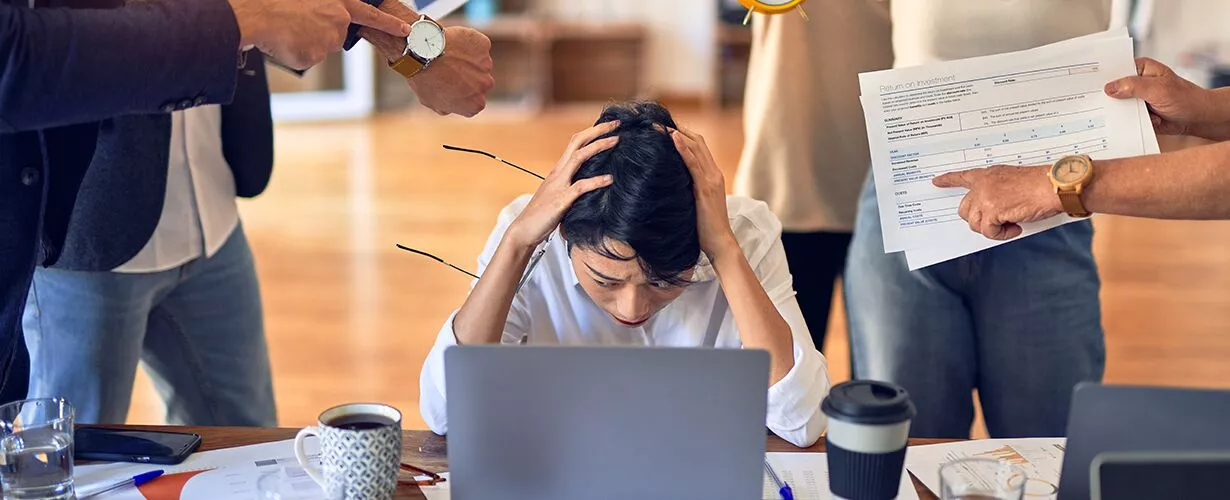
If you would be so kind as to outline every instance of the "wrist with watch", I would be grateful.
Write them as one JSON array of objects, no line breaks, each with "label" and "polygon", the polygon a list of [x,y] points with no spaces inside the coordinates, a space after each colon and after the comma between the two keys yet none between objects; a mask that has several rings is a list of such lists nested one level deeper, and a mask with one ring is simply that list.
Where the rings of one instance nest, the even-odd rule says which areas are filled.
[{"label": "wrist with watch", "polygon": [[1087,155],[1071,155],[1059,159],[1050,169],[1047,175],[1059,199],[1063,209],[1070,216],[1080,218],[1088,217],[1092,214],[1085,207],[1081,199],[1084,188],[1092,181],[1094,173],[1092,159]]},{"label": "wrist with watch", "polygon": [[[446,42],[444,29],[437,22],[425,15],[420,14],[418,19],[411,24],[410,33],[404,39],[404,48],[399,56],[388,63],[391,68],[408,79],[413,77],[427,68],[436,60],[443,56]],[[349,29],[348,36],[343,46],[347,51],[359,41],[359,25],[352,24]],[[378,8],[385,0],[363,0],[363,2]],[[402,0],[386,0],[395,2]]]}]

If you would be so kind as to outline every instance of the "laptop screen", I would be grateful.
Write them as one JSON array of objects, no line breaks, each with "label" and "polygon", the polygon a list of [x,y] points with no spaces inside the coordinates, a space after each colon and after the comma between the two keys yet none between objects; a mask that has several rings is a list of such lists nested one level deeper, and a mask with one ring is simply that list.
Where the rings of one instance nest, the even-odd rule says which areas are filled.
[{"label": "laptop screen", "polygon": [[1106,457],[1094,472],[1093,500],[1116,500],[1171,499],[1176,500],[1226,498],[1230,496],[1224,479],[1230,476],[1230,453],[1215,455],[1206,453],[1199,455],[1169,454],[1124,456],[1120,458]]}]

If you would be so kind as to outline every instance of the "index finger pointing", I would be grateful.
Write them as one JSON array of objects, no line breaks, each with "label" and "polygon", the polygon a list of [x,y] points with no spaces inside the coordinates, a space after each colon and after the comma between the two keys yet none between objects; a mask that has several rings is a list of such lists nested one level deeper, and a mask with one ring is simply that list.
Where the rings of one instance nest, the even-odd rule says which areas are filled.
[{"label": "index finger pointing", "polygon": [[352,23],[373,28],[397,37],[404,37],[410,34],[410,25],[401,19],[380,10],[359,0],[343,0],[343,4],[350,15]]},{"label": "index finger pointing", "polygon": [[939,176],[932,179],[932,183],[935,187],[946,188],[962,187],[967,188],[971,187],[970,181],[966,175],[967,171],[959,171],[957,172],[950,172]]}]

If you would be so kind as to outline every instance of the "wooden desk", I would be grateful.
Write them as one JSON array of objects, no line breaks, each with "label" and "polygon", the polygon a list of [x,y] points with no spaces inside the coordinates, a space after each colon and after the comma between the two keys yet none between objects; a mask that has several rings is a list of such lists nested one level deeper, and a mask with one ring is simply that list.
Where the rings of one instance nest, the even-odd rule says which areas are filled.
[{"label": "wooden desk", "polygon": [[[106,426],[117,428],[155,430],[196,433],[202,435],[203,441],[200,451],[204,451],[283,440],[293,439],[299,429],[267,428],[211,427],[126,426]],[[403,442],[403,461],[433,471],[447,471],[445,439],[427,431],[405,431]],[[800,449],[774,436],[769,436],[766,449],[770,452],[825,452],[823,440],[815,446],[805,449]],[[423,494],[414,486],[400,486],[396,499],[424,499]],[[922,500],[936,500],[935,496],[915,478],[910,476]],[[942,443],[951,440],[921,440],[911,439],[910,445],[918,445]]]}]

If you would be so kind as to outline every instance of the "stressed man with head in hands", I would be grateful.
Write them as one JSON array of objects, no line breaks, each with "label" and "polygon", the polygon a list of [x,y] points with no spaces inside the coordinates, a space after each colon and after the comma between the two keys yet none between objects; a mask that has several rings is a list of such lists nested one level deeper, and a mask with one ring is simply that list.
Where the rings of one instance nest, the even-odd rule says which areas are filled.
[{"label": "stressed man with head in hands", "polygon": [[[517,343],[525,336],[532,344],[742,348],[763,349],[771,355],[766,427],[787,441],[805,448],[818,440],[827,422],[819,407],[829,388],[825,359],[814,346],[798,306],[780,237],[781,225],[763,202],[727,195],[723,176],[701,135],[678,127],[666,109],[652,103],[631,103],[606,107],[594,126],[574,135],[563,155],[536,193],[519,198],[504,209],[479,261],[479,278],[461,308],[448,318],[422,370],[420,406],[425,421],[438,435],[448,432],[444,352],[451,345]],[[545,242],[545,253],[522,287],[518,285],[535,251]]]}]

